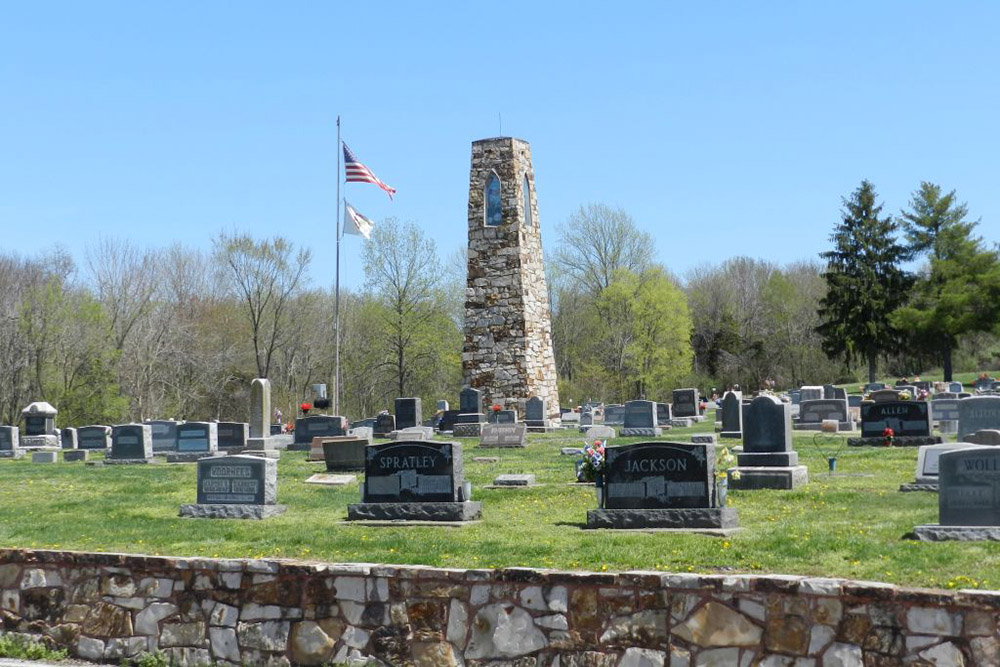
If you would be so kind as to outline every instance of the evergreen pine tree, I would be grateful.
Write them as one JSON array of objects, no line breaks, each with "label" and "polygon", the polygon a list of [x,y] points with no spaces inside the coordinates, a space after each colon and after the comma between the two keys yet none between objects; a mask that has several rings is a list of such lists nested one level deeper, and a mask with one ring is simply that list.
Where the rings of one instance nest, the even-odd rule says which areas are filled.
[{"label": "evergreen pine tree", "polygon": [[956,203],[954,190],[942,196],[940,186],[923,181],[920,188],[911,198],[909,211],[902,211],[903,223],[910,249],[915,256],[926,255],[930,262],[921,272],[909,303],[893,315],[894,324],[911,332],[914,341],[924,349],[940,354],[945,381],[952,380],[952,353],[961,334],[973,331],[989,331],[1000,324],[1000,259],[997,252],[984,249],[982,239],[972,235],[977,223],[966,220],[968,206]]},{"label": "evergreen pine tree", "polygon": [[873,185],[865,179],[849,199],[843,199],[842,219],[830,237],[835,248],[820,255],[828,263],[823,276],[827,284],[827,294],[820,302],[818,312],[822,323],[816,328],[823,339],[823,350],[830,358],[843,357],[848,364],[857,359],[867,361],[869,381],[875,381],[877,358],[893,352],[899,348],[901,337],[890,321],[890,315],[906,301],[911,280],[899,265],[907,259],[907,249],[895,240],[898,226],[891,216],[881,216],[882,206],[877,203]]}]

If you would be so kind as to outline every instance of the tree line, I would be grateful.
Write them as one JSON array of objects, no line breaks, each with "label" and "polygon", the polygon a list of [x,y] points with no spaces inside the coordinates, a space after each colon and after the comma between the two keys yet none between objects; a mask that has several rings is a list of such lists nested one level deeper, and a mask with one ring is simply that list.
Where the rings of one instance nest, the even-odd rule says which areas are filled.
[{"label": "tree line", "polygon": [[[885,214],[867,180],[845,200],[831,239],[832,248],[818,259],[783,265],[742,255],[677,276],[655,261],[655,243],[624,210],[597,204],[582,206],[560,227],[547,268],[552,308],[552,334],[563,406],[593,400],[665,399],[677,387],[724,388],[736,384],[753,389],[772,379],[778,387],[857,380],[880,372],[903,375],[931,368],[977,370],[1000,360],[1000,262],[996,248],[988,248],[954,194],[924,182],[898,217]],[[270,377],[274,403],[289,420],[317,382],[335,388],[336,331],[334,291],[310,284],[311,253],[284,238],[258,239],[244,232],[220,233],[210,251],[178,246],[144,250],[127,241],[104,239],[88,249],[80,267],[60,249],[34,257],[0,253],[0,423],[17,423],[25,405],[43,399],[58,407],[62,425],[104,424],[155,418],[246,420],[251,378]],[[460,389],[466,269],[464,248],[445,258],[417,224],[382,220],[362,247],[365,286],[340,294],[342,413],[354,418],[374,415],[399,396],[421,396],[429,407],[437,398],[456,399]]]}]

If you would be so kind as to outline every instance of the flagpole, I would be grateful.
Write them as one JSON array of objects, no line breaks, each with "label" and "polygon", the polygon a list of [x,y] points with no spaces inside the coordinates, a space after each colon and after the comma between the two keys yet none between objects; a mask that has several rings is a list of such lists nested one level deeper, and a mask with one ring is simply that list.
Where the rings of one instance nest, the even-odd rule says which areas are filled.
[{"label": "flagpole", "polygon": [[342,150],[341,145],[341,123],[340,118],[338,114],[337,119],[337,177],[336,230],[336,268],[335,291],[335,328],[336,332],[335,353],[335,375],[334,414],[340,416],[341,377],[340,368],[340,344],[341,338],[339,306],[340,302],[340,257],[341,231],[341,211],[340,188]]}]

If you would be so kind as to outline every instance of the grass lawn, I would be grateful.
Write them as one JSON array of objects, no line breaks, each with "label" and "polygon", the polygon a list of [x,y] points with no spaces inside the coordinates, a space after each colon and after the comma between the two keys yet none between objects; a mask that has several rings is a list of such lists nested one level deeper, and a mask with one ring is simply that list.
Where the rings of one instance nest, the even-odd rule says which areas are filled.
[{"label": "grass lawn", "polygon": [[[802,462],[810,468],[810,483],[796,491],[729,491],[729,504],[739,509],[741,532],[728,538],[672,533],[640,533],[582,530],[587,510],[596,505],[593,487],[572,484],[574,457],[559,455],[560,447],[582,445],[582,436],[575,431],[531,436],[524,450],[483,450],[464,440],[465,475],[474,485],[473,499],[483,501],[483,522],[463,527],[368,527],[344,524],[347,504],[359,500],[359,485],[336,488],[303,483],[324,464],[306,462],[304,452],[284,452],[279,464],[278,502],[289,506],[286,515],[261,521],[179,519],[179,504],[195,502],[195,465],[87,466],[78,463],[32,464],[29,460],[0,460],[0,546],[213,557],[283,557],[332,562],[374,562],[468,568],[520,566],[601,571],[652,570],[711,573],[728,572],[775,573],[854,578],[939,588],[1000,588],[1000,543],[923,543],[900,539],[917,524],[937,522],[937,494],[897,492],[901,483],[913,482],[917,449],[844,448],[838,458],[838,477],[826,476],[827,462],[813,444],[813,434],[796,432],[795,443]],[[533,472],[542,486],[526,490],[484,490],[498,473]],[[712,430],[711,419],[691,429],[672,429],[667,435],[683,442],[692,432]],[[500,454],[500,463],[474,463],[473,457]],[[620,439],[611,444],[624,444],[642,439]]]}]

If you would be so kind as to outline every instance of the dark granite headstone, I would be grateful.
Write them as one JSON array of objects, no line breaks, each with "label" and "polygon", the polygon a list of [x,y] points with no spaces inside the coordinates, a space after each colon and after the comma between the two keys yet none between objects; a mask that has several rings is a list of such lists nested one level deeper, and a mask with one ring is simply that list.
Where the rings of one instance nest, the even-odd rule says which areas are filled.
[{"label": "dark granite headstone", "polygon": [[444,411],[438,424],[438,431],[452,431],[457,421],[460,414],[461,414],[459,410],[448,410]]},{"label": "dark granite headstone", "polygon": [[320,440],[327,471],[360,470],[365,467],[365,452],[370,440],[366,438],[355,436],[344,436],[340,437],[322,438]]},{"label": "dark granite headstone", "polygon": [[848,422],[848,405],[845,399],[820,399],[800,402],[799,417],[799,422],[803,424],[818,424],[825,420],[836,420],[840,422]]},{"label": "dark granite headstone", "polygon": [[529,426],[542,426],[547,418],[546,401],[539,397],[535,396],[528,399],[525,405],[525,420]]},{"label": "dark granite headstone", "polygon": [[605,487],[605,509],[704,508],[713,507],[715,446],[687,443],[652,442],[606,448],[607,466],[604,479]]},{"label": "dark granite headstone", "polygon": [[44,435],[48,434],[48,430],[47,426],[50,419],[49,417],[38,415],[24,416],[25,429],[24,435],[29,436]]},{"label": "dark granite headstone", "polygon": [[202,458],[197,463],[197,475],[198,485],[197,500],[198,504],[226,504],[257,505],[272,504],[276,503],[277,465],[276,460],[259,457],[238,455]]},{"label": "dark granite headstone", "polygon": [[388,437],[390,433],[396,430],[395,425],[395,418],[393,415],[384,413],[377,416],[374,428],[374,435],[378,437]]},{"label": "dark granite headstone", "polygon": [[457,502],[463,499],[460,497],[463,478],[461,447],[455,443],[429,442],[398,442],[369,446],[366,451],[364,491],[364,503],[437,502]]},{"label": "dark granite headstone", "polygon": [[19,446],[19,428],[15,426],[0,426],[0,451],[9,452],[18,450]]},{"label": "dark granite headstone", "polygon": [[627,428],[652,428],[657,426],[655,405],[652,401],[638,400],[630,401],[625,404],[625,411],[624,426]]},{"label": "dark granite headstone", "polygon": [[219,422],[217,426],[218,449],[225,451],[240,451],[247,447],[247,442],[250,436],[250,426],[248,423],[236,422]]},{"label": "dark granite headstone", "polygon": [[514,424],[517,422],[516,413],[514,410],[502,410],[495,414],[496,419],[494,423],[499,424]]},{"label": "dark granite headstone", "polygon": [[883,383],[869,383],[863,386],[863,393],[869,393],[873,391],[883,390],[887,386]]},{"label": "dark granite headstone", "polygon": [[885,428],[892,428],[895,437],[924,436],[930,436],[930,425],[928,403],[921,401],[889,401],[869,403],[861,405],[862,431],[862,438],[882,438]]},{"label": "dark granite headstone", "polygon": [[396,430],[418,426],[422,425],[422,414],[421,399],[418,397],[410,397],[408,398],[396,398],[394,402],[394,412],[396,420]]},{"label": "dark granite headstone", "polygon": [[105,450],[111,448],[111,428],[107,426],[91,425],[77,428],[78,449],[85,450]]},{"label": "dark granite headstone", "polygon": [[674,418],[691,417],[699,416],[699,393],[697,388],[685,388],[673,390],[672,395],[672,414]]},{"label": "dark granite headstone", "polygon": [[831,400],[835,398],[835,393],[836,387],[830,384],[826,384],[822,386],[823,388],[823,399],[829,399]]},{"label": "dark granite headstone", "polygon": [[861,403],[862,405],[863,396],[859,394],[851,394],[847,396],[848,406],[850,408],[860,408]]},{"label": "dark granite headstone", "polygon": [[483,412],[482,391],[469,387],[464,387],[460,393],[460,412],[463,414],[477,414]]},{"label": "dark granite headstone", "polygon": [[151,427],[153,452],[177,451],[177,430],[178,422],[163,420],[151,420],[143,422]]},{"label": "dark granite headstone", "polygon": [[77,448],[78,441],[77,438],[77,429],[72,427],[63,427],[60,431],[61,447],[65,450],[73,450]]},{"label": "dark granite headstone", "polygon": [[186,422],[176,426],[176,451],[183,454],[192,453],[214,452],[218,450],[218,434],[219,424],[212,422]]},{"label": "dark granite headstone", "polygon": [[294,444],[299,445],[310,445],[314,437],[332,437],[345,435],[343,428],[343,418],[339,416],[313,415],[296,419],[295,425]]},{"label": "dark granite headstone", "polygon": [[143,424],[123,424],[112,427],[111,448],[108,458],[118,460],[144,460],[152,457],[152,440],[150,426]]},{"label": "dark granite headstone", "polygon": [[985,447],[953,451],[941,454],[939,461],[939,521],[941,525],[986,526],[1000,526],[1000,448]]},{"label": "dark granite headstone", "polygon": [[624,405],[610,404],[605,407],[605,411],[604,424],[609,426],[616,425],[623,425],[624,423],[625,410]]},{"label": "dark granite headstone", "polygon": [[1000,429],[1000,396],[977,396],[958,400],[959,420],[958,439],[962,440],[965,435],[981,430]]},{"label": "dark granite headstone", "polygon": [[497,424],[487,424],[482,427],[479,447],[526,447],[526,442],[527,424],[509,424],[499,423]]},{"label": "dark granite headstone", "polygon": [[656,416],[658,425],[666,425],[670,423],[671,419],[671,409],[669,404],[661,403],[656,403]]},{"label": "dark granite headstone", "polygon": [[797,464],[797,453],[792,450],[791,415],[791,406],[782,402],[773,396],[759,396],[753,400],[747,408],[746,421],[743,426],[743,452],[739,458],[739,466],[789,466]]},{"label": "dark granite headstone", "polygon": [[743,422],[742,407],[742,392],[730,391],[725,394],[722,402],[721,417],[721,433],[723,437],[738,438],[742,437]]},{"label": "dark granite headstone", "polygon": [[964,385],[960,382],[950,382],[949,385],[949,391],[955,393],[960,393],[964,392]]},{"label": "dark granite headstone", "polygon": [[900,391],[890,388],[884,388],[882,389],[872,391],[869,395],[870,399],[876,403],[900,401]]}]

